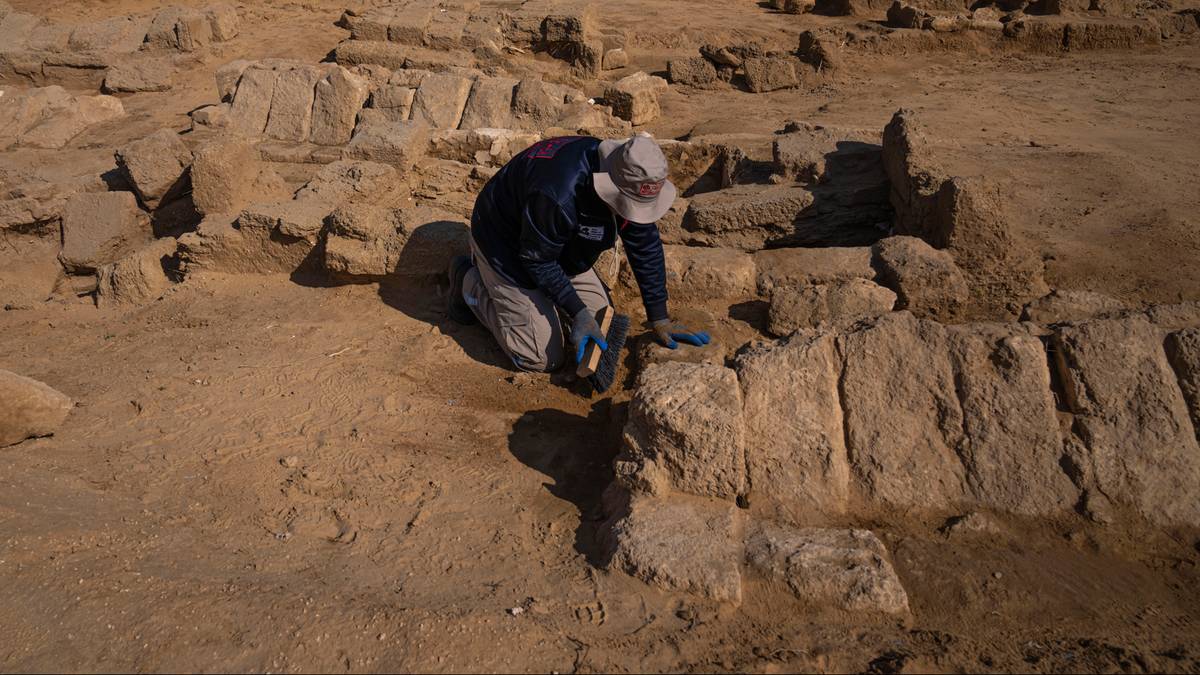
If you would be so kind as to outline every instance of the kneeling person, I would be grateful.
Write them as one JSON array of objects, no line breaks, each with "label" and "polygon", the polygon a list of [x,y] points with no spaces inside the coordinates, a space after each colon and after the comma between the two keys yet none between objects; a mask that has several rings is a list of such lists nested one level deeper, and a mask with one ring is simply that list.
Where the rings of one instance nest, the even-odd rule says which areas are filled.
[{"label": "kneeling person", "polygon": [[[640,135],[626,141],[601,140],[590,137],[562,137],[541,141],[513,158],[489,180],[477,198],[472,217],[472,257],[457,257],[451,264],[450,316],[459,323],[483,322],[518,369],[533,371],[553,371],[565,364],[568,353],[579,362],[589,341],[608,348],[594,316],[612,301],[593,267],[602,252],[613,247],[619,235],[640,291],[647,317],[660,344],[674,349],[679,342],[700,346],[709,342],[709,336],[669,320],[663,248],[656,222],[669,210],[677,191],[667,179],[667,160],[651,137]],[[566,337],[559,312],[570,319]]]}]

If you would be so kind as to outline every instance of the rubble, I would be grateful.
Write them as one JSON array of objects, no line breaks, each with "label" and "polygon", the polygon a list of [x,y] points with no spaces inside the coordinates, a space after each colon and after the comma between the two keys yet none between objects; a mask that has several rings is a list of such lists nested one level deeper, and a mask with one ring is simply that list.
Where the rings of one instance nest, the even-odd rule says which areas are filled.
[{"label": "rubble", "polygon": [[118,165],[144,205],[151,210],[182,195],[189,187],[189,170],[192,160],[192,154],[175,132],[168,129],[163,129],[119,149],[115,154]]},{"label": "rubble", "polygon": [[888,615],[908,614],[909,609],[908,596],[889,560],[886,549],[876,536],[868,530],[803,529],[791,530],[767,524],[758,528],[747,543],[747,559],[750,565],[768,578],[782,582],[799,598],[814,607],[830,607],[853,612],[873,612]]},{"label": "rubble", "polygon": [[776,336],[783,336],[803,328],[817,328],[825,326],[846,327],[862,319],[875,317],[892,311],[897,298],[895,292],[864,279],[852,279],[826,284],[797,287],[785,287],[772,293],[770,302],[768,332]]},{"label": "rubble", "polygon": [[609,86],[604,95],[606,102],[612,107],[614,115],[629,122],[635,126],[643,125],[657,118],[660,113],[658,98],[660,92],[667,88],[667,82],[661,78],[640,72],[622,78]]},{"label": "rubble", "polygon": [[67,418],[74,406],[74,400],[41,382],[0,368],[0,447],[12,446],[27,439],[53,435]]},{"label": "rubble", "polygon": [[619,480],[635,490],[661,496],[672,490],[696,495],[733,500],[742,492],[745,484],[744,428],[741,415],[742,399],[736,376],[732,370],[708,364],[663,363],[650,365],[639,375],[637,392],[630,406],[629,419],[625,427],[623,451],[616,464]]}]

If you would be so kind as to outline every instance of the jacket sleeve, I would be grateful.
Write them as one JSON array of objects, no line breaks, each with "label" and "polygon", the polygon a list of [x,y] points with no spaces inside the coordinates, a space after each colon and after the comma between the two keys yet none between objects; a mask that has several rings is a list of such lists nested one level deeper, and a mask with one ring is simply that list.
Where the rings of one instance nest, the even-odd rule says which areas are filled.
[{"label": "jacket sleeve", "polygon": [[542,194],[536,194],[527,200],[522,215],[522,223],[518,258],[539,288],[543,292],[571,316],[586,308],[559,262],[562,250],[573,234],[576,226],[558,203]]},{"label": "jacket sleeve", "polygon": [[668,318],[667,304],[668,296],[666,284],[665,259],[660,234],[656,224],[642,224],[629,222],[619,230],[632,271],[639,287],[648,320],[652,322]]}]

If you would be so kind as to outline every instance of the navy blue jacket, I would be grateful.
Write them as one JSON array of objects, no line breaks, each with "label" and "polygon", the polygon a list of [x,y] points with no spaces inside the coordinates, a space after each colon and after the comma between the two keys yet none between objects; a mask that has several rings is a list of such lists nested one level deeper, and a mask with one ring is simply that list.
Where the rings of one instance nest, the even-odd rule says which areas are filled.
[{"label": "navy blue jacket", "polygon": [[586,307],[567,278],[583,273],[593,266],[602,252],[614,246],[619,235],[641,293],[648,320],[667,319],[667,297],[663,248],[656,224],[631,223],[614,214],[594,190],[592,176],[599,168],[598,139],[589,137],[562,137],[541,141],[514,157],[489,180],[477,198],[472,217],[472,235],[480,251],[498,274],[524,289],[540,289],[571,316]]}]

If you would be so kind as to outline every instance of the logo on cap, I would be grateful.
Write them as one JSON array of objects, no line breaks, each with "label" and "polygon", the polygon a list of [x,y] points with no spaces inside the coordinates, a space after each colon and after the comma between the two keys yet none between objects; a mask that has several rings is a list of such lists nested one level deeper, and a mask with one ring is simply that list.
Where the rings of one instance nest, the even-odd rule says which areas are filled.
[{"label": "logo on cap", "polygon": [[640,183],[638,190],[639,195],[643,197],[656,197],[661,191],[664,185],[665,180],[654,182]]}]

